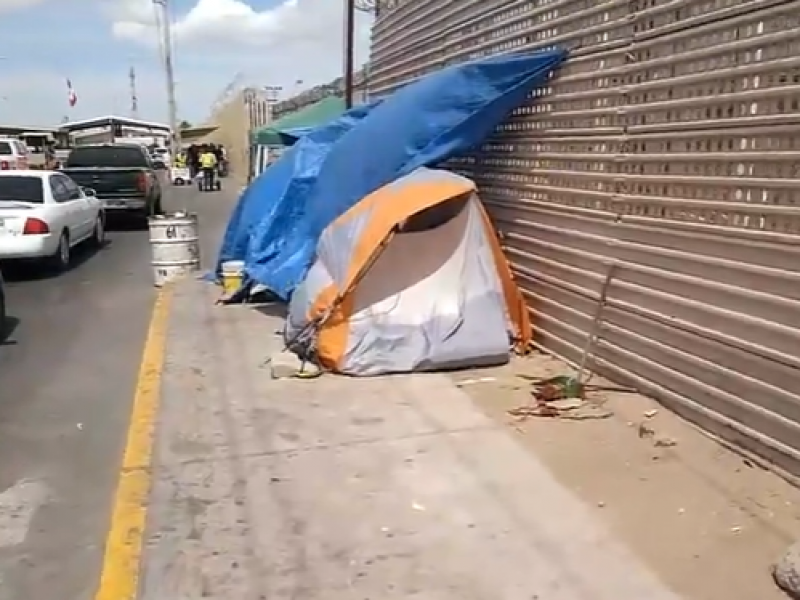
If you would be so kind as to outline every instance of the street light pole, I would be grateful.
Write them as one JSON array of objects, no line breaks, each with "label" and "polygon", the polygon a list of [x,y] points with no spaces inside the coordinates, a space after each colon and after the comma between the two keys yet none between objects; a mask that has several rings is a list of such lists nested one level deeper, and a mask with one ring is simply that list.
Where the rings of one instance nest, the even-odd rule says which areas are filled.
[{"label": "street light pole", "polygon": [[162,37],[161,42],[163,53],[163,64],[165,72],[169,122],[171,131],[170,142],[170,151],[173,158],[180,152],[181,141],[175,87],[172,34],[170,13],[168,0],[153,0],[154,4],[160,8],[161,30]]}]

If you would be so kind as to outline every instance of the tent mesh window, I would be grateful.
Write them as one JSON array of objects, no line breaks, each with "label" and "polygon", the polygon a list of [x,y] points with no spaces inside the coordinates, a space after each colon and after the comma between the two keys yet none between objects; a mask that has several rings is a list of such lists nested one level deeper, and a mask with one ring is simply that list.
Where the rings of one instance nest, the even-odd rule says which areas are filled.
[{"label": "tent mesh window", "polygon": [[398,229],[398,233],[408,233],[421,232],[435,229],[445,224],[456,217],[466,208],[467,204],[471,197],[472,193],[454,198],[443,203],[424,210],[408,218]]}]

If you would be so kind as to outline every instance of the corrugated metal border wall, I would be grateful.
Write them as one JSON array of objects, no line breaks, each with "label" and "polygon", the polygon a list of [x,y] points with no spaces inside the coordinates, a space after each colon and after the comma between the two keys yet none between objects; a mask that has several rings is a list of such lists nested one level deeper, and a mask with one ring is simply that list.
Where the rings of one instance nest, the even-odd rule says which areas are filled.
[{"label": "corrugated metal border wall", "polygon": [[480,152],[452,165],[477,180],[534,314],[540,344],[558,354],[576,361],[586,341],[605,280],[611,278],[596,345],[595,368],[659,398],[674,411],[800,476],[800,1],[740,0],[396,0],[384,7],[373,31],[370,92],[377,97],[442,66],[485,56],[558,44],[574,50],[570,59],[531,103],[517,110]]}]

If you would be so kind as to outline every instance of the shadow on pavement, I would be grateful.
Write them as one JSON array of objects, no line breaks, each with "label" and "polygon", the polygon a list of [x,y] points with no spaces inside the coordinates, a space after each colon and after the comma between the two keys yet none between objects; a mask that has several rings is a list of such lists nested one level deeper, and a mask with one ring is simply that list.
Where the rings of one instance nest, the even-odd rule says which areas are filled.
[{"label": "shadow on pavement", "polygon": [[144,231],[148,230],[148,220],[143,217],[131,215],[106,214],[106,227],[108,231],[119,231],[123,232]]},{"label": "shadow on pavement", "polygon": [[255,310],[266,316],[273,317],[286,318],[288,309],[287,305],[283,303],[274,302],[268,304],[256,305],[254,306]]},{"label": "shadow on pavement", "polygon": [[[53,270],[41,261],[27,260],[21,261],[3,261],[2,266],[3,278],[9,283],[16,282],[45,280],[59,277],[62,273]],[[79,267],[97,254],[102,252],[111,244],[107,239],[102,248],[97,249],[90,247],[86,244],[82,244],[72,249],[71,262],[67,272],[71,271]]]},{"label": "shadow on pavement", "polygon": [[10,339],[18,327],[21,322],[18,318],[11,316],[7,316],[4,323],[0,323],[0,347],[5,346],[12,346],[17,344],[16,340]]}]

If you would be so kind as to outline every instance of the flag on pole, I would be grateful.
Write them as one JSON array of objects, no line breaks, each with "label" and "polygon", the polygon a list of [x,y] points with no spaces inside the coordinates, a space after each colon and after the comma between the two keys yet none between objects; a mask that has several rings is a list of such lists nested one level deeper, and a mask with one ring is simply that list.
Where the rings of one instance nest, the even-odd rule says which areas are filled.
[{"label": "flag on pole", "polygon": [[77,103],[78,99],[77,95],[73,87],[70,79],[65,80],[67,84],[68,98],[68,103],[70,107],[74,107]]}]

